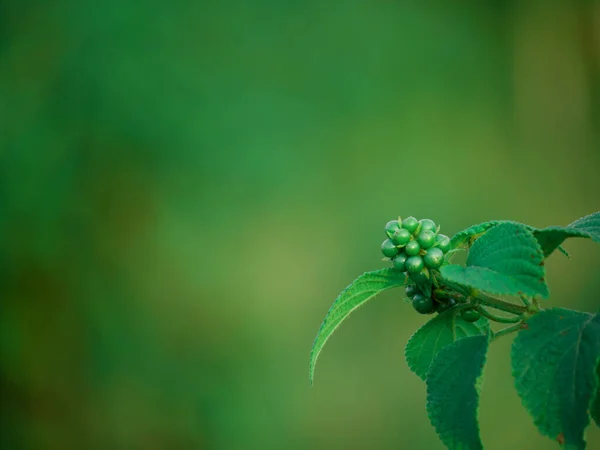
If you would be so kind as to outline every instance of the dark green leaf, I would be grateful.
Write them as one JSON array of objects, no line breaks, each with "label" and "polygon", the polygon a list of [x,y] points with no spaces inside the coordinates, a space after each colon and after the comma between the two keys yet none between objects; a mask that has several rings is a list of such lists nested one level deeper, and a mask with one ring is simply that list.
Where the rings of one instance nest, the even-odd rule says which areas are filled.
[{"label": "dark green leaf", "polygon": [[580,237],[592,239],[596,242],[600,242],[600,212],[596,212],[580,219],[565,227],[555,226],[549,227],[542,229],[535,230],[534,234],[538,241],[546,257],[548,256],[561,245],[564,240],[570,237]]},{"label": "dark green leaf", "polygon": [[489,343],[489,335],[480,335],[461,339],[443,348],[435,358],[427,375],[427,409],[430,420],[442,441],[451,450],[479,450],[483,449],[480,437],[477,417],[479,402],[480,379],[486,359],[486,355]]},{"label": "dark green leaf", "polygon": [[579,449],[585,448],[584,431],[589,423],[589,407],[598,387],[595,373],[600,352],[600,314],[590,314],[559,308],[541,311],[526,322],[528,326],[520,331],[512,346],[512,369],[516,387],[523,404],[533,418],[535,424],[542,434],[563,443],[568,447]]},{"label": "dark green leaf", "polygon": [[405,350],[405,357],[410,369],[421,378],[425,380],[430,366],[434,358],[439,351],[446,346],[455,342],[460,339],[476,335],[487,334],[489,327],[489,323],[487,319],[481,317],[478,321],[471,323],[464,321],[456,310],[450,309],[435,317],[425,324],[412,335],[407,344]]},{"label": "dark green leaf", "polygon": [[591,415],[595,422],[598,427],[600,427],[600,360],[598,360],[596,367],[596,393],[590,409],[591,411]]},{"label": "dark green leaf", "polygon": [[496,225],[474,243],[469,252],[466,263],[467,267],[456,265],[443,266],[440,271],[443,278],[476,289],[492,294],[511,295],[517,295],[524,294],[532,296],[539,295],[543,298],[548,298],[549,292],[545,279],[545,269],[543,265],[544,256],[537,241],[527,226],[513,222],[504,222]]},{"label": "dark green leaf", "polygon": [[311,352],[309,366],[309,377],[312,384],[316,362],[320,352],[328,339],[341,323],[345,319],[356,309],[379,293],[390,288],[403,286],[405,281],[405,275],[395,269],[390,268],[377,271],[364,273],[348,286],[337,298],[329,310],[320,328],[313,345]]}]

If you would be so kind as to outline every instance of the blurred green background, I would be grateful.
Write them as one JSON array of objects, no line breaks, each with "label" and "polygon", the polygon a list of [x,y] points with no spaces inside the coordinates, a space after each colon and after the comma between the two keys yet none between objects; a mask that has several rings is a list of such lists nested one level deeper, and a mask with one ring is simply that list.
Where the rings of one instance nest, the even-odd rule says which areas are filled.
[{"label": "blurred green background", "polygon": [[[541,226],[566,223],[600,208],[600,1],[329,1],[52,1],[4,0],[0,2],[0,298],[1,449],[443,449],[426,417],[424,384],[408,370],[403,355],[404,343],[427,318],[415,314],[398,291],[386,292],[343,325],[322,352],[313,389],[308,384],[308,354],[319,324],[339,291],[362,272],[383,267],[379,247],[385,222],[399,215],[433,218],[448,235],[478,221],[507,218]],[[538,435],[512,386],[508,353],[511,337],[492,346],[481,402],[481,430],[486,449],[555,449],[557,444]],[[552,295],[547,303],[591,311],[598,309],[600,249],[580,240],[566,243],[573,260],[554,254],[547,264]],[[600,429],[589,427],[589,448],[600,448]]]}]

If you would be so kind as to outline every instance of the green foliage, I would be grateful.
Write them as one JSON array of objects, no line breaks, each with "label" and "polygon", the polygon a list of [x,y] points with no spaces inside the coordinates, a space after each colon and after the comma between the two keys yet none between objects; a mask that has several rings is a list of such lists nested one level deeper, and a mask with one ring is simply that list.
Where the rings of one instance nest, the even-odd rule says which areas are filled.
[{"label": "green foliage", "polygon": [[548,256],[562,244],[564,240],[570,237],[580,237],[592,239],[596,242],[600,242],[600,211],[584,217],[576,221],[565,227],[554,226],[534,231],[534,234],[540,244],[545,256]]},{"label": "green foliage", "polygon": [[514,342],[512,349],[512,362],[515,385],[525,407],[529,412],[541,433],[574,448],[581,449],[585,448],[584,431],[589,422],[589,408],[597,390],[597,382],[595,373],[600,352],[600,314],[593,315],[560,308],[556,308],[541,312],[528,320],[527,327],[520,332]]},{"label": "green foliage", "polygon": [[479,450],[483,449],[480,437],[477,417],[479,398],[480,380],[485,362],[490,337],[486,334],[477,336],[466,337],[442,348],[437,354],[431,366],[427,376],[427,411],[431,422],[443,443],[450,449],[471,450]]},{"label": "green foliage", "polygon": [[436,354],[443,348],[463,338],[479,335],[487,333],[489,326],[487,319],[481,319],[473,323],[466,322],[453,308],[444,312],[432,319],[420,328],[412,335],[407,344],[405,350],[405,355],[407,363],[410,369],[421,378],[425,380],[430,366]]},{"label": "green foliage", "polygon": [[[560,246],[568,237],[577,237],[590,238],[596,242],[600,242],[600,212],[596,212],[575,221],[566,227],[554,226],[538,229],[528,225],[523,225],[532,231],[544,253],[545,257],[549,256],[554,250],[559,249],[568,256],[568,253]],[[502,223],[516,223],[516,222],[501,220],[495,220],[474,225],[454,235],[451,240],[451,248],[455,249],[471,244],[488,230]]]},{"label": "green foliage", "polygon": [[591,412],[591,416],[594,420],[597,426],[600,427],[600,358],[596,365],[596,384],[597,388],[595,396],[590,409]]},{"label": "green foliage", "polygon": [[508,221],[497,220],[481,223],[470,227],[455,234],[451,239],[451,248],[456,249],[469,244],[488,230],[493,227],[501,223],[504,223]]},{"label": "green foliage", "polygon": [[405,276],[401,273],[393,269],[383,269],[378,271],[370,272],[364,274],[359,277],[347,287],[337,298],[331,307],[322,323],[316,338],[314,342],[310,356],[310,362],[309,373],[311,384],[313,379],[316,362],[320,352],[331,335],[343,321],[356,309],[382,291],[395,287],[403,286],[405,282]]},{"label": "green foliage", "polygon": [[531,232],[524,226],[517,223],[506,222],[497,225],[476,241],[471,248],[466,263],[467,267],[452,265],[442,267],[441,271],[442,277],[457,283],[492,294],[515,295],[524,294],[532,296],[538,295],[544,298],[548,297],[549,293],[545,278],[545,269],[542,263],[544,256],[537,241]]},{"label": "green foliage", "polygon": [[[317,335],[310,358],[310,379],[312,383],[315,362],[328,337],[352,311],[382,290],[401,285],[409,278],[414,282],[405,289],[414,309],[421,314],[439,313],[411,336],[405,348],[405,356],[409,368],[427,384],[427,409],[430,420],[443,443],[451,450],[482,450],[477,417],[480,383],[489,342],[512,333],[518,333],[512,348],[512,362],[516,388],[540,432],[569,448],[585,449],[584,432],[592,418],[600,427],[600,315],[555,308],[543,311],[539,301],[549,296],[545,268],[545,258],[560,246],[567,237],[583,237],[600,242],[600,213],[594,213],[563,227],[536,228],[516,222],[503,220],[491,221],[472,226],[456,234],[451,240],[439,234],[439,226],[429,219],[418,220],[411,218],[386,224],[386,234],[394,236],[402,229],[412,233],[406,245],[398,245],[387,239],[387,249],[400,255],[393,260],[394,268],[364,274],[342,292],[328,313]],[[449,263],[450,253],[461,247],[468,247],[465,267]],[[492,332],[490,321],[509,326]],[[500,310],[504,315],[493,314],[492,309]],[[516,296],[521,303],[509,301]]]}]

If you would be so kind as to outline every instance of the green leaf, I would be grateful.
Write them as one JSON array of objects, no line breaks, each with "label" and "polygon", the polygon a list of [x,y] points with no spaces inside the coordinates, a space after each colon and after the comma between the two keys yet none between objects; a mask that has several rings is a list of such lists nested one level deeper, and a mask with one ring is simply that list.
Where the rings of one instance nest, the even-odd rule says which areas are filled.
[{"label": "green leaf", "polygon": [[489,341],[489,335],[480,335],[465,338],[443,348],[438,354],[434,360],[427,376],[427,409],[430,420],[443,443],[451,450],[482,450],[477,414],[479,405],[480,380],[485,362]]},{"label": "green leaf", "polygon": [[594,420],[597,426],[600,427],[600,358],[596,365],[596,387],[597,385],[595,396],[590,408],[591,416]]},{"label": "green leaf", "polygon": [[388,268],[376,271],[364,273],[349,285],[337,298],[329,310],[319,330],[313,345],[310,356],[309,369],[309,377],[312,384],[316,362],[320,352],[328,339],[341,323],[352,312],[360,306],[381,292],[390,288],[403,286],[406,278],[404,274],[392,268]]},{"label": "green leaf", "polygon": [[[555,226],[539,229],[523,224],[527,228],[533,232],[543,251],[545,257],[549,256],[554,250],[558,249],[568,257],[568,253],[560,246],[568,237],[576,237],[589,238],[596,242],[600,242],[600,212],[596,212],[577,220],[571,224],[565,227]],[[455,234],[451,239],[451,249],[459,248],[471,243],[489,230],[497,225],[505,223],[518,223],[513,221],[501,220],[495,220],[477,224]]]},{"label": "green leaf", "polygon": [[511,295],[519,295],[524,294],[532,296],[539,295],[543,298],[549,297],[549,291],[545,279],[545,269],[543,265],[544,256],[537,241],[527,226],[513,222],[503,222],[493,227],[473,244],[466,261],[467,267],[456,265],[443,266],[440,271],[443,278],[476,289],[492,294]]},{"label": "green leaf", "polygon": [[454,249],[459,248],[465,245],[478,237],[493,227],[501,223],[505,223],[510,221],[500,220],[495,220],[473,225],[455,234],[451,239],[451,248]]},{"label": "green leaf", "polygon": [[487,334],[489,328],[489,324],[488,320],[482,317],[478,321],[470,323],[463,320],[457,310],[453,308],[442,313],[432,319],[425,324],[414,333],[409,340],[405,348],[405,358],[410,369],[424,381],[434,358],[441,349],[461,339],[476,335]]},{"label": "green leaf", "polygon": [[589,407],[598,387],[595,373],[600,352],[600,314],[584,313],[561,308],[555,308],[540,312],[527,321],[527,327],[520,331],[512,346],[512,369],[516,388],[524,406],[533,418],[535,424],[542,434],[563,443],[569,448],[585,449],[584,431],[589,423]]},{"label": "green leaf", "polygon": [[540,245],[546,258],[555,250],[569,237],[576,237],[589,238],[596,242],[600,242],[600,211],[579,219],[566,227],[554,226],[535,230],[534,234]]}]

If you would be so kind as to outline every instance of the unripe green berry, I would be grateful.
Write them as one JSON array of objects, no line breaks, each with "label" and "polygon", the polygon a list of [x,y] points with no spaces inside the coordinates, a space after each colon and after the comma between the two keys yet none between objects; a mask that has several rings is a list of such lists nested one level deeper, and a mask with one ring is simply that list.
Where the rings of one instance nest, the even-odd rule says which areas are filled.
[{"label": "unripe green berry", "polygon": [[406,270],[407,272],[412,273],[417,273],[421,271],[424,267],[424,262],[422,257],[420,256],[410,256],[405,262]]},{"label": "unripe green berry", "polygon": [[437,226],[433,220],[429,219],[421,219],[420,222],[421,227],[420,230],[423,231],[427,230],[435,233],[436,231]]},{"label": "unripe green berry", "polygon": [[393,220],[388,222],[385,226],[385,232],[390,239],[394,233],[401,228],[400,224],[397,220]]},{"label": "unripe green berry", "polygon": [[404,249],[407,255],[410,256],[415,256],[419,255],[421,248],[418,242],[416,241],[411,241],[406,244],[406,245]]},{"label": "unripe green berry", "polygon": [[436,302],[435,306],[435,310],[439,313],[443,313],[451,308],[456,305],[456,301],[451,298],[446,300],[439,303]]},{"label": "unripe green berry", "polygon": [[412,284],[411,285],[407,285],[405,289],[405,294],[406,292],[407,297],[412,298],[415,294],[419,292],[419,291],[416,285]]},{"label": "unripe green berry", "polygon": [[450,249],[451,245],[451,241],[449,237],[442,234],[438,234],[436,238],[436,247],[443,251],[445,253],[447,253]]},{"label": "unripe green berry", "polygon": [[425,284],[429,282],[430,278],[429,272],[427,268],[423,268],[420,272],[412,273],[408,273],[409,277],[412,281],[418,285],[420,285]]},{"label": "unripe green berry", "polygon": [[401,228],[397,230],[396,230],[393,235],[390,236],[390,238],[394,243],[395,244],[399,246],[403,246],[405,245],[410,241],[411,235],[406,229]]},{"label": "unripe green berry", "polygon": [[434,307],[432,299],[421,294],[418,293],[413,296],[412,305],[415,310],[421,314],[430,314],[434,312]]},{"label": "unripe green berry", "polygon": [[428,249],[423,259],[426,267],[430,269],[438,269],[443,263],[444,255],[443,251],[436,247]]},{"label": "unripe green berry", "polygon": [[436,240],[436,236],[434,232],[429,230],[422,230],[418,235],[416,239],[422,249],[427,249],[433,246]]},{"label": "unripe green berry", "polygon": [[402,272],[406,271],[405,263],[407,259],[407,255],[406,254],[402,252],[395,256],[392,262],[395,269],[397,269]]},{"label": "unripe green berry", "polygon": [[402,227],[407,230],[412,234],[417,228],[419,224],[419,223],[416,218],[415,218],[411,216],[407,218],[402,221]]},{"label": "unripe green berry", "polygon": [[391,258],[398,254],[399,250],[395,245],[390,239],[385,239],[381,245],[381,249],[383,254],[387,257]]},{"label": "unripe green berry", "polygon": [[474,322],[480,319],[480,314],[477,310],[473,309],[466,309],[461,312],[461,315],[462,319],[468,322]]}]

